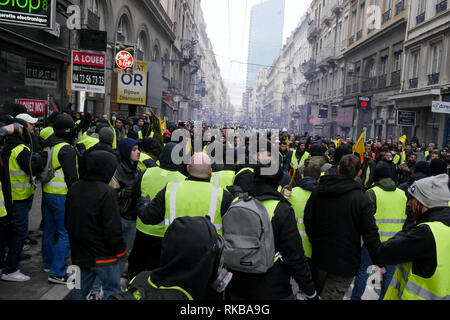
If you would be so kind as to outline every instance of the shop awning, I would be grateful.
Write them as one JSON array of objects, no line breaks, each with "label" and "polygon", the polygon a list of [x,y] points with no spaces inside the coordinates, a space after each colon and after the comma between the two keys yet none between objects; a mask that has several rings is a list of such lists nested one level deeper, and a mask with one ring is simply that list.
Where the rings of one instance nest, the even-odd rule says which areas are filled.
[{"label": "shop awning", "polygon": [[164,103],[175,112],[178,112],[178,109],[172,104],[171,103],[164,100],[163,101]]}]

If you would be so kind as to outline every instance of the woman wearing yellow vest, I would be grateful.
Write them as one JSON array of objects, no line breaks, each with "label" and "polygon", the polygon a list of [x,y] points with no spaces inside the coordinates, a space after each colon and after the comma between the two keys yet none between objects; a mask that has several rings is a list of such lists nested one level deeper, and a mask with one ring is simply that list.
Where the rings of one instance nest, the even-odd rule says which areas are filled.
[{"label": "woman wearing yellow vest", "polygon": [[417,181],[408,189],[410,198],[408,205],[415,223],[413,227],[400,232],[394,237],[383,243],[377,255],[380,263],[398,266],[385,297],[385,300],[450,300],[450,259],[448,253],[450,249],[450,209],[447,204],[450,197],[448,185],[448,174],[442,174]]},{"label": "woman wearing yellow vest", "polygon": [[[8,254],[4,263],[4,268],[2,276],[2,280],[8,281],[21,282],[30,280],[30,277],[22,274],[18,268],[21,254],[29,229],[28,223],[29,219],[29,212],[32,206],[35,191],[35,187],[32,175],[41,172],[46,159],[38,158],[32,159],[31,149],[26,144],[24,136],[28,137],[26,130],[23,135],[19,134],[8,135],[3,153],[5,164],[8,173],[5,177],[6,182],[2,189],[4,193],[8,198],[11,222],[12,230],[12,236],[10,240]],[[32,134],[37,119],[27,114],[21,114],[16,117],[15,121],[21,124],[24,128],[28,128],[28,132]],[[3,197],[3,209],[5,205]]]}]

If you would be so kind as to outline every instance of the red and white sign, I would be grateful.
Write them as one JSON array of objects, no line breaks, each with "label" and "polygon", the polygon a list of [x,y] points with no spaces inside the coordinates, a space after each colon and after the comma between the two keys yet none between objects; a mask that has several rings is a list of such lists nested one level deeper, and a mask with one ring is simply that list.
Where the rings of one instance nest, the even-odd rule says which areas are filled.
[{"label": "red and white sign", "polygon": [[73,64],[76,65],[92,66],[99,67],[104,67],[106,66],[106,62],[105,55],[103,54],[95,54],[83,52],[78,52],[74,51],[73,54]]},{"label": "red and white sign", "polygon": [[45,109],[46,101],[40,100],[19,99],[18,99],[17,103],[26,107],[30,113],[37,114],[43,114],[45,113]]},{"label": "red and white sign", "polygon": [[121,69],[125,70],[128,68],[132,68],[134,64],[134,59],[132,55],[127,51],[121,51],[117,53],[116,58],[116,65]]}]

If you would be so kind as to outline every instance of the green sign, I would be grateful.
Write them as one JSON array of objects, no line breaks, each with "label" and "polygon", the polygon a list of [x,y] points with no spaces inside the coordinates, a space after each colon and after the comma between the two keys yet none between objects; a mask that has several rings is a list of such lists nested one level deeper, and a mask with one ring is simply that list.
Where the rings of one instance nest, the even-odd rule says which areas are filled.
[{"label": "green sign", "polygon": [[52,29],[54,24],[56,8],[56,0],[0,0],[0,24],[9,24],[44,29]]}]

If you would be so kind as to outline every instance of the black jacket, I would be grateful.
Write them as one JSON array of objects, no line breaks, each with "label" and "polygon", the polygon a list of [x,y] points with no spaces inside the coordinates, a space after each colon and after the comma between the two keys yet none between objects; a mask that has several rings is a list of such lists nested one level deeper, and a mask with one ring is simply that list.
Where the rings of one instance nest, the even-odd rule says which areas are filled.
[{"label": "black jacket", "polygon": [[279,200],[280,202],[276,209],[272,220],[275,242],[275,250],[281,253],[282,261],[278,260],[273,267],[264,274],[252,274],[233,271],[233,277],[229,289],[232,295],[243,299],[262,300],[278,300],[287,298],[293,295],[292,288],[290,282],[291,277],[298,283],[300,288],[309,296],[313,296],[315,292],[315,288],[313,283],[311,273],[303,249],[301,237],[298,231],[294,212],[289,202],[273,187],[266,184],[257,184],[249,194],[256,197],[264,197],[263,200]]},{"label": "black jacket", "polygon": [[350,178],[340,175],[322,176],[318,189],[312,192],[311,196],[306,205],[304,221],[307,234],[312,245],[312,261],[315,267],[332,274],[343,277],[353,277],[358,273],[361,257],[361,235],[375,263],[374,254],[381,244],[376,223],[374,217],[375,212],[373,204],[366,195],[361,184]]},{"label": "black jacket", "polygon": [[441,222],[450,228],[450,207],[444,207],[442,208],[433,208],[426,212],[419,220],[414,227],[402,231],[398,233],[392,238],[382,244],[377,255],[379,262],[383,264],[396,265],[409,262],[413,262],[413,266],[412,270],[414,274],[424,278],[430,278],[435,272],[437,265],[436,245],[433,234],[429,226],[426,225],[416,226],[422,223],[431,222]]},{"label": "black jacket", "polygon": [[104,151],[97,151],[90,154],[86,164],[88,175],[83,179],[75,183],[69,190],[66,201],[65,226],[68,232],[71,246],[72,263],[81,267],[91,267],[116,261],[125,254],[126,246],[122,238],[122,228],[116,191],[112,188],[108,184],[114,173],[117,164],[114,156]]}]

